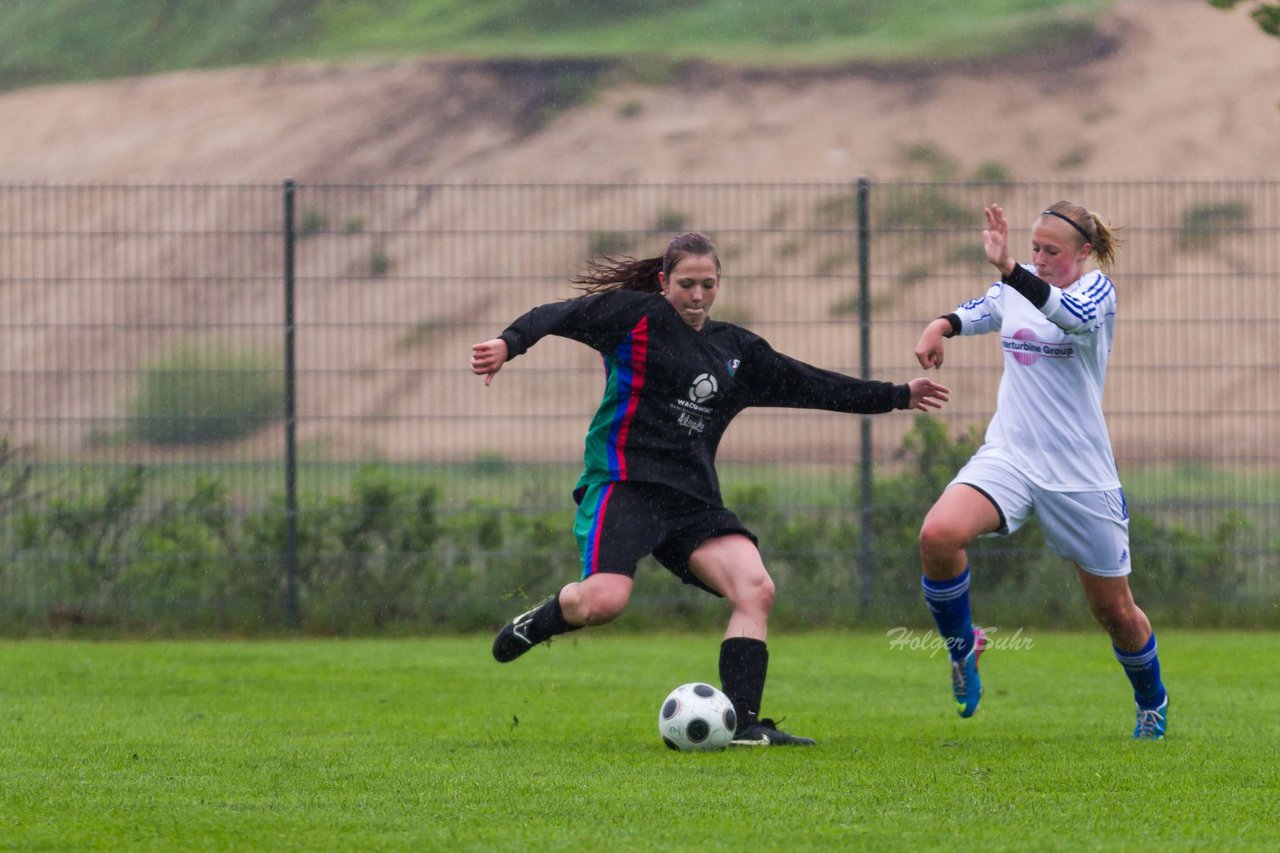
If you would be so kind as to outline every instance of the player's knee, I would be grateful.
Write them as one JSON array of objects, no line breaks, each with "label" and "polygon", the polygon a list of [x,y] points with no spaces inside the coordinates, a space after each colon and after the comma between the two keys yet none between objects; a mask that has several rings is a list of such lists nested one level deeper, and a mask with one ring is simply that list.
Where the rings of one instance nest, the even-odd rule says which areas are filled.
[{"label": "player's knee", "polygon": [[1127,628],[1140,620],[1140,616],[1136,606],[1130,598],[1124,597],[1105,599],[1091,602],[1091,609],[1096,620],[1108,631]]},{"label": "player's knee", "polygon": [[759,581],[755,590],[755,598],[760,609],[765,612],[770,612],[775,599],[776,587],[771,577],[767,573]]},{"label": "player's knee", "polygon": [[582,589],[577,603],[576,614],[581,622],[586,625],[598,625],[607,623],[617,618],[625,609],[629,600],[629,588],[617,585],[603,586]]},{"label": "player's knee", "polygon": [[755,611],[767,614],[771,611],[774,601],[776,590],[775,584],[767,572],[761,571],[750,578],[740,585],[733,597],[735,604],[742,607],[747,607]]},{"label": "player's knee", "polygon": [[927,516],[918,534],[918,546],[921,554],[926,558],[948,556],[966,545],[964,533],[955,525],[942,518]]}]

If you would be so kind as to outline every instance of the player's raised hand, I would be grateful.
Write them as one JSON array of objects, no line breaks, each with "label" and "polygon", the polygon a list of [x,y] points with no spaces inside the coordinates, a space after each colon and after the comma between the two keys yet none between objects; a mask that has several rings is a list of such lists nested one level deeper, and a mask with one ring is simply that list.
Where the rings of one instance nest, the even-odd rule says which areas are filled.
[{"label": "player's raised hand", "polygon": [[489,386],[494,376],[501,368],[507,359],[508,349],[506,342],[499,338],[472,345],[471,368],[473,373],[485,376],[485,387]]},{"label": "player's raised hand", "polygon": [[949,400],[950,389],[927,378],[917,378],[908,383],[911,393],[910,403],[907,409],[914,409],[924,411],[941,408],[943,404]]},{"label": "player's raised hand", "polygon": [[995,266],[1005,275],[1012,271],[1014,264],[1009,253],[1008,240],[1009,226],[1003,210],[998,204],[993,204],[984,208],[988,227],[983,232],[984,249],[986,254],[987,260]]}]

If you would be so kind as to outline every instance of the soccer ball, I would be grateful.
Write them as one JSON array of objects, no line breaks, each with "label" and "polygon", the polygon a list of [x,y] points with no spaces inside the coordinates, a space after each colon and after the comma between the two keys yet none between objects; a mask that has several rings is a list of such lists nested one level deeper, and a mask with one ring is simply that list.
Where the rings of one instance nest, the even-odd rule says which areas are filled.
[{"label": "soccer ball", "polygon": [[736,729],[737,719],[732,703],[724,693],[709,684],[695,682],[681,685],[670,693],[661,706],[658,723],[660,735],[670,749],[684,751],[709,751],[722,749],[728,746]]}]

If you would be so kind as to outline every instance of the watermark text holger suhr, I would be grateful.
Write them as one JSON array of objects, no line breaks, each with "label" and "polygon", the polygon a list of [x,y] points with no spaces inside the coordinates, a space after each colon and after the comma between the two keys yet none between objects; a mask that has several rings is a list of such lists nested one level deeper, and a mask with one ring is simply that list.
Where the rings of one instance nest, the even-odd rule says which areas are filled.
[{"label": "watermark text holger suhr", "polygon": [[[921,632],[905,627],[893,627],[886,632],[891,649],[899,649],[911,651],[927,651],[931,657],[948,649],[953,640],[942,637],[932,629]],[[985,649],[1014,650],[1031,650],[1035,641],[1029,636],[1024,636],[1021,626],[1009,634],[1001,635],[999,627],[991,626],[982,629],[987,636]]]}]

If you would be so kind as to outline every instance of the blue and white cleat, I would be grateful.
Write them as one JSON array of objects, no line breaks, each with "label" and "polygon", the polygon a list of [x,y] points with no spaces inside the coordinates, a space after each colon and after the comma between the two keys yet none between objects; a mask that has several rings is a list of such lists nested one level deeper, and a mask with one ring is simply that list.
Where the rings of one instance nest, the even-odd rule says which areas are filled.
[{"label": "blue and white cleat", "polygon": [[953,689],[953,695],[956,702],[958,714],[963,718],[971,717],[976,711],[982,694],[982,686],[978,671],[978,662],[987,645],[987,637],[980,627],[973,630],[974,643],[970,653],[961,661],[951,661]]},{"label": "blue and white cleat", "polygon": [[1164,740],[1167,724],[1167,716],[1169,701],[1167,696],[1157,708],[1151,709],[1144,709],[1139,706],[1137,710],[1137,717],[1133,737],[1137,740]]}]

